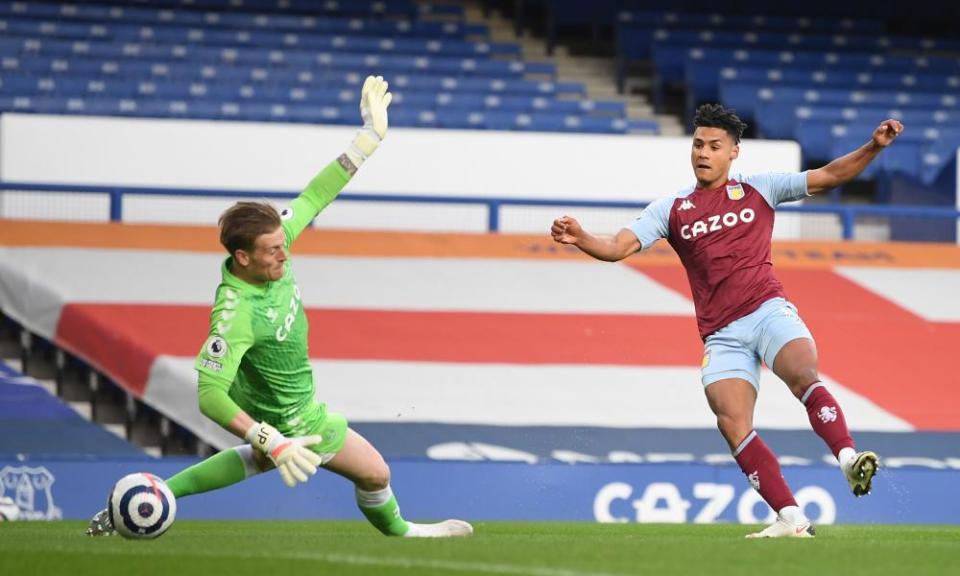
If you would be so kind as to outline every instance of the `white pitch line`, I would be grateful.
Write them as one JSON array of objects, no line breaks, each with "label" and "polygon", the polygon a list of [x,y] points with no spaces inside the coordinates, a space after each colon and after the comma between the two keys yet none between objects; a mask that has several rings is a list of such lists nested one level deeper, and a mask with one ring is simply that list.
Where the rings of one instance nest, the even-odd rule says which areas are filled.
[{"label": "white pitch line", "polygon": [[[474,572],[523,576],[626,576],[625,574],[605,572],[588,572],[539,566],[526,566],[478,562],[466,562],[442,560],[432,560],[403,557],[392,557],[388,558],[353,554],[298,552],[282,554],[282,558],[301,560],[311,560],[333,564],[373,566],[439,570],[454,572]],[[102,555],[141,556],[183,556],[185,551],[163,549],[149,551],[140,547],[136,549],[90,550],[89,553]],[[193,556],[233,558],[268,558],[269,554],[244,551],[219,552],[207,550],[197,552],[191,551],[185,555]]]}]

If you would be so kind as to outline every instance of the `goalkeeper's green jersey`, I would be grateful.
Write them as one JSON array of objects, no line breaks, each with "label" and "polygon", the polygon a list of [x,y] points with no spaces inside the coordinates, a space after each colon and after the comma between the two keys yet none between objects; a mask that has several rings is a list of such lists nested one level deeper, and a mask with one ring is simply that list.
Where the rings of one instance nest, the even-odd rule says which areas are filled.
[{"label": "goalkeeper's green jersey", "polygon": [[[198,378],[201,411],[224,426],[242,410],[258,421],[266,421],[278,427],[314,400],[314,379],[308,351],[308,324],[290,258],[285,262],[283,276],[275,281],[253,286],[230,273],[232,257],[228,257],[222,265],[222,280],[217,289],[207,339],[195,362]],[[349,181],[350,175],[336,162],[331,162],[281,214],[285,239],[284,248],[288,249],[307,226]]]}]

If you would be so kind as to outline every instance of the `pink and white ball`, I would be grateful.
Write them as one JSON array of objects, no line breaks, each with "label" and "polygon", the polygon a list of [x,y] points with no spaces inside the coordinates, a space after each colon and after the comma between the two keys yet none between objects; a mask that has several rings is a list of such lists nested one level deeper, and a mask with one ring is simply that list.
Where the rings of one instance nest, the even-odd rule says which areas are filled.
[{"label": "pink and white ball", "polygon": [[154,539],[165,533],[174,522],[176,514],[176,504],[174,496],[163,480],[149,473],[134,473],[121,478],[115,485],[108,499],[108,508],[111,521],[116,531],[123,537],[133,539]]}]

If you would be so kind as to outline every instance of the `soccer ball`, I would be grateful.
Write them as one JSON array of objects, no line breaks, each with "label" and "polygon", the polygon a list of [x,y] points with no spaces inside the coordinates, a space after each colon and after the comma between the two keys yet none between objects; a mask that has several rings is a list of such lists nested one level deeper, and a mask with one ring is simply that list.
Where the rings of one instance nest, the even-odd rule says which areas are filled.
[{"label": "soccer ball", "polygon": [[12,498],[4,496],[0,496],[0,522],[7,521],[14,521],[18,519],[20,510],[17,504]]},{"label": "soccer ball", "polygon": [[150,539],[157,538],[168,530],[175,520],[176,504],[174,496],[163,480],[149,473],[134,473],[124,477],[116,483],[108,498],[108,507],[110,519],[115,530],[123,537],[133,539]]}]

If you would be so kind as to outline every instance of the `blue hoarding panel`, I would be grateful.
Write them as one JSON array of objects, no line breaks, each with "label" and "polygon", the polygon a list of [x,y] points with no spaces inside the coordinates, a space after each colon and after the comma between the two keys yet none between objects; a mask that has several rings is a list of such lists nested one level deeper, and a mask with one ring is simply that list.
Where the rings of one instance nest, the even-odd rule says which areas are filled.
[{"label": "blue hoarding panel", "polygon": [[[492,462],[442,462],[423,460],[399,460],[391,462],[394,486],[407,519],[463,518],[473,520],[561,520],[614,522],[766,522],[772,515],[735,466],[695,464],[535,464]],[[872,495],[854,499],[838,469],[825,466],[784,467],[784,472],[801,505],[815,523],[960,523],[960,505],[951,490],[960,484],[960,471],[907,468],[882,471],[875,481]],[[85,519],[104,506],[107,493],[117,479],[130,472],[148,471],[166,478],[193,463],[194,459],[139,460],[80,461],[54,460],[22,462],[0,460],[0,479],[4,494],[19,503],[22,519]],[[275,473],[267,473],[222,490],[178,500],[178,517],[184,519],[361,519],[355,505],[352,485],[344,479],[322,471],[307,484],[292,490],[285,487]]]}]

